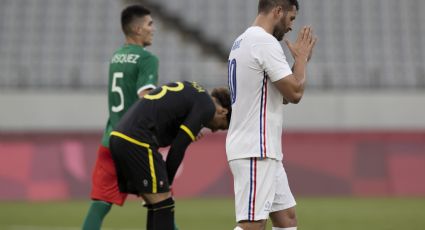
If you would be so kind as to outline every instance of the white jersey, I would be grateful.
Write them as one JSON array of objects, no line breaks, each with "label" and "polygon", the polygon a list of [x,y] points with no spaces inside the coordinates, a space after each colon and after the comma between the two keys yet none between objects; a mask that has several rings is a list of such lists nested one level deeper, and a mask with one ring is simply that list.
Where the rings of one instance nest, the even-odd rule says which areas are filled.
[{"label": "white jersey", "polygon": [[283,118],[283,98],[278,90],[272,83],[285,77],[293,73],[287,61],[282,48],[277,39],[260,27],[250,27],[241,35],[235,41],[229,56],[229,84],[232,100],[232,116],[226,140],[226,149],[228,161],[229,160],[253,157],[270,158],[281,160],[283,156],[281,145],[281,141]]}]

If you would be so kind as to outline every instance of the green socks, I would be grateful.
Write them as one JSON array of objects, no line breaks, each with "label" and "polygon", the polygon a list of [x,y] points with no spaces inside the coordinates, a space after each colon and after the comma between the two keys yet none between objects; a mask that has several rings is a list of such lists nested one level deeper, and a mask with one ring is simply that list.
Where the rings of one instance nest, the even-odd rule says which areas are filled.
[{"label": "green socks", "polygon": [[107,202],[95,200],[96,201],[93,201],[87,214],[83,225],[82,230],[100,230],[104,218],[108,213],[110,210],[112,206],[112,204]]}]

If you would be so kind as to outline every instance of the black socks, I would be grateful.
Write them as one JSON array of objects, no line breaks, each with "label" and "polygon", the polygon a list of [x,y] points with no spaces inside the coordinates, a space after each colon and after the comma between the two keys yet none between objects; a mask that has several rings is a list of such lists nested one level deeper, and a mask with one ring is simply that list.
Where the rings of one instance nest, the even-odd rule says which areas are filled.
[{"label": "black socks", "polygon": [[149,204],[144,206],[148,208],[147,219],[147,230],[174,230],[174,201],[170,196],[170,198],[154,204]]}]

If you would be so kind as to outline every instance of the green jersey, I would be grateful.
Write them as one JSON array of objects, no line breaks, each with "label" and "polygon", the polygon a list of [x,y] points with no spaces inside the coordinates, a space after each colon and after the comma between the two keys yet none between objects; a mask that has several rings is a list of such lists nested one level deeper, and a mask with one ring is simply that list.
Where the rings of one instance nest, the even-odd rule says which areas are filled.
[{"label": "green jersey", "polygon": [[142,46],[134,45],[125,45],[114,53],[110,62],[109,69],[108,98],[108,104],[109,116],[103,136],[102,141],[102,145],[109,148],[109,139],[110,133],[123,115],[139,98],[138,94],[144,90],[149,89],[153,89],[157,85],[158,77],[158,58],[146,50]]}]

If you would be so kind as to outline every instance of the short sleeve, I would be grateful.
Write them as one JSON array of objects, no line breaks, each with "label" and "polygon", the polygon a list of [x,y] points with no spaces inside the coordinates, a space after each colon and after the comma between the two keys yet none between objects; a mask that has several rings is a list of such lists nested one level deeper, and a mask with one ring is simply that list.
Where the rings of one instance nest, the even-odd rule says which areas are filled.
[{"label": "short sleeve", "polygon": [[206,97],[201,100],[198,101],[193,107],[183,123],[181,124],[180,129],[181,129],[194,141],[197,135],[202,128],[208,122],[212,119],[215,113],[215,106],[211,99],[207,94]]},{"label": "short sleeve", "polygon": [[158,58],[152,55],[148,55],[140,60],[139,63],[139,74],[137,80],[137,91],[138,95],[141,91],[148,89],[153,89],[156,87],[158,80],[158,72],[159,62]]},{"label": "short sleeve", "polygon": [[292,74],[292,71],[287,61],[284,53],[282,48],[278,42],[271,42],[269,43],[255,44],[252,48],[253,55],[258,62],[261,68],[265,71],[272,82],[274,82]]}]

